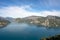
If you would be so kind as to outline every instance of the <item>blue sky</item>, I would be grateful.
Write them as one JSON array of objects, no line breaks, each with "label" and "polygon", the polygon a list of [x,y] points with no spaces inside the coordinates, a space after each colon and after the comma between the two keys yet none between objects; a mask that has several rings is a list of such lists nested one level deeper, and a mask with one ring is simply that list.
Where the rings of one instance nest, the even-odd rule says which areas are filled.
[{"label": "blue sky", "polygon": [[60,0],[0,0],[0,16],[7,17],[24,17],[34,15],[43,16],[52,15],[56,16],[60,16]]}]

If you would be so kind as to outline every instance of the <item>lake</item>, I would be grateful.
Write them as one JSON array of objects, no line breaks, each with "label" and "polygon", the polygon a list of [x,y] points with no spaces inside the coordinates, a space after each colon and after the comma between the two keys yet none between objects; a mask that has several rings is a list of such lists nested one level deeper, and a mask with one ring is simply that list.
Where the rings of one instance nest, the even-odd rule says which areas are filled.
[{"label": "lake", "polygon": [[40,40],[42,38],[56,35],[60,34],[60,28],[49,28],[38,26],[32,24],[22,23],[12,23],[10,24],[5,27],[0,29],[0,40]]}]

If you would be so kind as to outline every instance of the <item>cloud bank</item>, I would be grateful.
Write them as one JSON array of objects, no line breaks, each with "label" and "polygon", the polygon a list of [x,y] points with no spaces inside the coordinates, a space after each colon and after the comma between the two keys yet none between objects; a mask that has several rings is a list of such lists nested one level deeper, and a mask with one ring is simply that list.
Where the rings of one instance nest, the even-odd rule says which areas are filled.
[{"label": "cloud bank", "polygon": [[32,9],[30,5],[27,5],[23,6],[12,6],[0,8],[0,16],[9,17],[16,17],[14,18],[18,17],[22,17],[20,18],[30,16],[32,15],[41,16],[53,15],[54,16],[60,16],[60,11],[53,10],[49,11],[47,10],[36,12],[34,12],[26,10],[26,7],[28,9]]}]

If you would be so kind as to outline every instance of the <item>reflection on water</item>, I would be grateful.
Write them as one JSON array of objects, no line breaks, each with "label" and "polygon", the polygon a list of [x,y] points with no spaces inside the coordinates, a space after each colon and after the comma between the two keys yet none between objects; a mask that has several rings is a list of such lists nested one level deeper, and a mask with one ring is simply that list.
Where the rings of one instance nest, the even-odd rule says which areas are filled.
[{"label": "reflection on water", "polygon": [[0,30],[0,40],[38,40],[43,37],[46,37],[55,35],[60,34],[60,28],[50,28],[42,27],[38,27],[35,25],[34,25],[23,23],[18,24],[20,23],[12,23],[7,26],[1,29]]}]

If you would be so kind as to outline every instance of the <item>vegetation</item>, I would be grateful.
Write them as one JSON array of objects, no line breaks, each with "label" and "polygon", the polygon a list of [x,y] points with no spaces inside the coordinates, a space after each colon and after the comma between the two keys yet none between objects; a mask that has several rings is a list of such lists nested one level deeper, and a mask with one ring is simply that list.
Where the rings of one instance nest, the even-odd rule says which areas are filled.
[{"label": "vegetation", "polygon": [[55,35],[57,36],[54,36],[46,38],[42,38],[41,40],[60,40],[60,35]]}]

